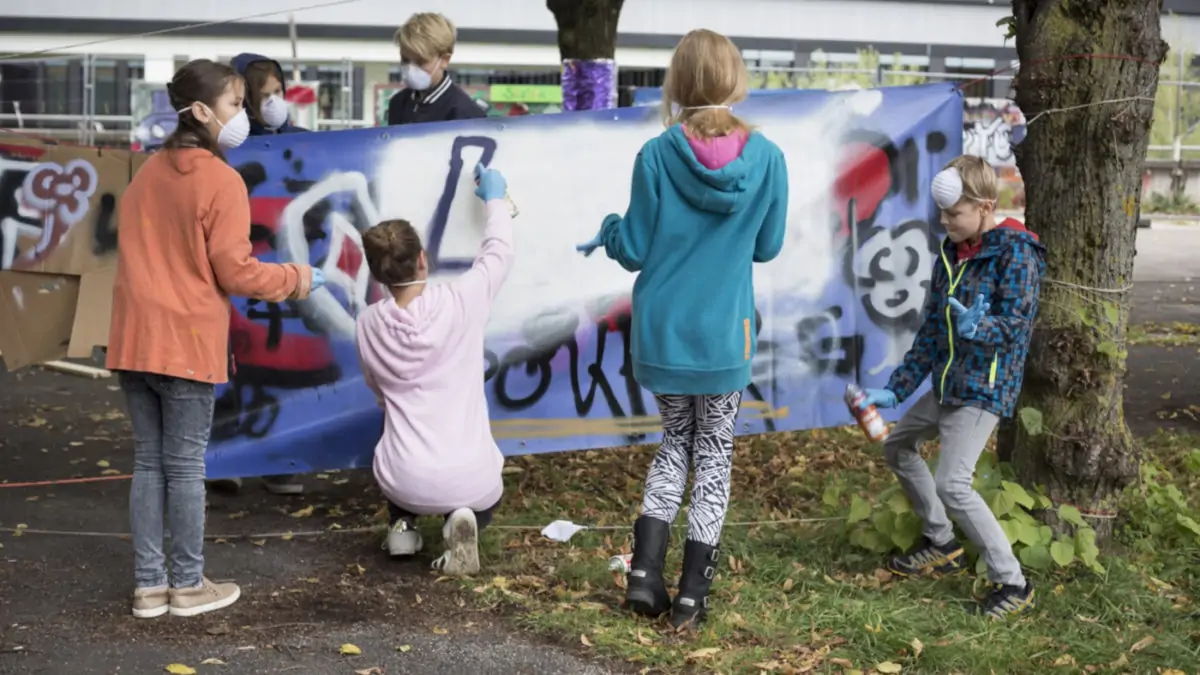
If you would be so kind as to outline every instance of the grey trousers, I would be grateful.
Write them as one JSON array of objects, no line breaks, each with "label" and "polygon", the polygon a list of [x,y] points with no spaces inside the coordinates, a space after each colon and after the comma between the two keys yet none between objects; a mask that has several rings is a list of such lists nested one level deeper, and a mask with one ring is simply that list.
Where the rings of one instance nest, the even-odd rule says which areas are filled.
[{"label": "grey trousers", "polygon": [[[924,535],[938,546],[948,543],[954,538],[952,519],[960,525],[967,536],[982,552],[991,582],[1024,587],[1025,579],[1005,533],[985,502],[972,486],[976,463],[999,420],[997,416],[978,408],[941,405],[931,390],[918,400],[894,427],[884,445],[885,458],[907,495],[917,515],[924,521]],[[919,454],[920,445],[940,436],[940,452],[935,475]]]}]

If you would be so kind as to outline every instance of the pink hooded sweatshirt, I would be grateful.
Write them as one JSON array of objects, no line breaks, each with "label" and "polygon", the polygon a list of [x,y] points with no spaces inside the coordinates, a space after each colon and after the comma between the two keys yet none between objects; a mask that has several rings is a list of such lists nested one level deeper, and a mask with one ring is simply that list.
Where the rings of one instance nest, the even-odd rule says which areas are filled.
[{"label": "pink hooded sweatshirt", "polygon": [[491,434],[483,377],[484,332],[492,304],[512,265],[514,254],[511,220],[506,200],[498,199],[486,203],[487,222],[482,245],[471,269],[449,283],[429,286],[403,309],[390,297],[373,304],[359,315],[356,324],[357,346],[365,380],[385,411],[385,428],[374,453],[374,473],[384,495],[397,506],[420,515],[444,514],[463,507],[480,510],[494,506],[503,493],[501,472],[505,461]]}]

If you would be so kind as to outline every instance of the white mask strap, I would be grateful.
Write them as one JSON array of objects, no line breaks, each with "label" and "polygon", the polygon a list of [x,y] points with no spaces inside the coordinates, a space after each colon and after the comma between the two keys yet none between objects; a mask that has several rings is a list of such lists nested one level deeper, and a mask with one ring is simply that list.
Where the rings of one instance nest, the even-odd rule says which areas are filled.
[{"label": "white mask strap", "polygon": [[694,106],[682,107],[682,110],[698,110],[719,109],[732,110],[732,107],[728,105],[703,105],[701,106]]},{"label": "white mask strap", "polygon": [[[216,121],[220,128],[224,128],[225,125],[212,113],[211,109],[209,109],[209,113],[212,114],[214,121]],[[187,106],[189,107],[182,108],[177,111],[177,114],[180,115],[191,111],[191,106]],[[206,110],[209,107],[205,106]],[[202,102],[201,105],[205,105]]]},{"label": "white mask strap", "polygon": [[415,285],[424,284],[427,282],[424,280],[413,280],[415,281],[404,282],[390,285],[393,288],[406,287]]}]

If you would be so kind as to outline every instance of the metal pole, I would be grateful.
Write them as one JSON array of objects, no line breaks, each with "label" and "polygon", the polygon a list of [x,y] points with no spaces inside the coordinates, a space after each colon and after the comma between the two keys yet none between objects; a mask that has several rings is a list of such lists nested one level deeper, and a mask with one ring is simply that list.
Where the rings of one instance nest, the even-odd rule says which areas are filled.
[{"label": "metal pole", "polygon": [[348,122],[353,119],[353,100],[354,78],[354,65],[352,60],[348,59],[343,59],[342,93],[342,120],[347,123],[342,128],[350,128]]},{"label": "metal pole", "polygon": [[296,24],[294,14],[289,14],[289,37],[291,46],[292,64],[292,76],[293,82],[298,83],[301,81],[301,72],[298,57],[298,33]]},{"label": "metal pole", "polygon": [[1176,88],[1176,107],[1174,123],[1174,135],[1178,138],[1183,137],[1183,83],[1185,75],[1185,58],[1184,49],[1178,50],[1178,66]]},{"label": "metal pole", "polygon": [[81,144],[89,146],[94,145],[95,139],[94,117],[96,112],[95,107],[95,56],[91,54],[85,54],[83,58],[83,132],[81,136]]}]

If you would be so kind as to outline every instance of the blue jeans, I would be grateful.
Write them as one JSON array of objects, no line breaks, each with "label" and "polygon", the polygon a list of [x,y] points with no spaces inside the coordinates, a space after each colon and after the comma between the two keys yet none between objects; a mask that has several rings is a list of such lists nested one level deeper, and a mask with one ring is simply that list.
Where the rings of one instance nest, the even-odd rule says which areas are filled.
[{"label": "blue jeans", "polygon": [[203,543],[205,524],[205,452],[209,441],[214,411],[214,385],[157,374],[124,371],[119,373],[120,384],[126,396],[133,432],[135,455],[130,501],[130,520],[135,559],[135,579],[138,589],[168,585],[168,574],[163,549],[164,523],[170,534],[170,586],[176,588],[194,587],[201,584],[204,564]]}]

